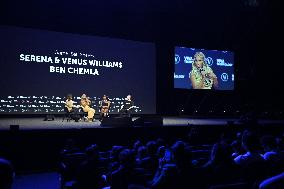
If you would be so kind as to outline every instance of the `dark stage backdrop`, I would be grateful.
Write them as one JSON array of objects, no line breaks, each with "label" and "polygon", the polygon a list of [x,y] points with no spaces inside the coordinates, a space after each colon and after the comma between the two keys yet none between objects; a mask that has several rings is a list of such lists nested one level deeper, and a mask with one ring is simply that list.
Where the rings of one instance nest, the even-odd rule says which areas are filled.
[{"label": "dark stage backdrop", "polygon": [[118,113],[118,109],[121,105],[122,101],[128,94],[132,94],[135,104],[134,113],[141,114],[152,114],[156,113],[156,79],[155,56],[155,47],[153,43],[140,42],[118,39],[72,34],[15,27],[0,26],[0,60],[1,64],[0,75],[0,113],[59,113],[63,111],[66,94],[72,94],[75,102],[79,103],[80,99],[79,97],[84,93],[91,98],[93,107],[98,111],[98,102],[104,94],[108,95],[112,103],[110,113]]}]

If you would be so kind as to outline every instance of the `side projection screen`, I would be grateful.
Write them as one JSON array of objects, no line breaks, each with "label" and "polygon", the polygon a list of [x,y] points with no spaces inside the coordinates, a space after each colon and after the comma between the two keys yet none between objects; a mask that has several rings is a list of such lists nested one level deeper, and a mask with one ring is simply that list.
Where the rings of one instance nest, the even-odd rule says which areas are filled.
[{"label": "side projection screen", "polygon": [[223,90],[234,90],[234,56],[233,52],[228,51],[208,50],[191,48],[179,47],[175,47],[175,61],[174,84],[174,88],[189,89],[200,89]]}]

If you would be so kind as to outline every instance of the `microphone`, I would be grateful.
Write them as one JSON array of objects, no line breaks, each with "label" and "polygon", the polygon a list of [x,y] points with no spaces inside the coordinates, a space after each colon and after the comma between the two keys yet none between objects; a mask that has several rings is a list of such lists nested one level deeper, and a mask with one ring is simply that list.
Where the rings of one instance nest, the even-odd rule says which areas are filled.
[{"label": "microphone", "polygon": [[[200,68],[199,70],[202,75],[202,72],[205,72],[205,69],[204,68]],[[208,77],[208,74],[206,72],[205,77],[209,78]]]}]

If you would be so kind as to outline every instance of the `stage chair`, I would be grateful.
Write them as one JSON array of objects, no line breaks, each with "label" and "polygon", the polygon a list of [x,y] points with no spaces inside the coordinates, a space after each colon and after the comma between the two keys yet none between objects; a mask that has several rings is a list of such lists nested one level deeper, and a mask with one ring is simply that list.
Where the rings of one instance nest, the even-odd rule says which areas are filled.
[{"label": "stage chair", "polygon": [[71,111],[70,113],[66,107],[64,107],[64,116],[62,120],[62,122],[66,119],[68,123],[72,118],[71,116],[72,112]]},{"label": "stage chair", "polygon": [[75,115],[80,117],[76,117],[76,120],[74,121],[78,122],[79,120],[88,121],[88,117],[87,119],[88,114],[86,111],[85,113],[81,107],[77,108],[75,111]]},{"label": "stage chair", "polygon": [[84,121],[88,121],[88,113],[87,112],[83,112],[82,115],[82,120]]}]

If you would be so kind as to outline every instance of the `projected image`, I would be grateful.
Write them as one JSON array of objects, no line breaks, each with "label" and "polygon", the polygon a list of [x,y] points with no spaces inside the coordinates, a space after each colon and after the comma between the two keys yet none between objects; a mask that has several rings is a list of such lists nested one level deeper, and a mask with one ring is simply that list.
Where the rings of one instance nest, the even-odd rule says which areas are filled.
[{"label": "projected image", "polygon": [[92,112],[99,113],[102,109],[101,101],[104,95],[109,99],[110,103],[109,108],[109,112],[115,114],[119,112],[128,94],[132,96],[133,104],[131,108],[133,113],[142,114],[152,114],[156,113],[155,48],[153,43],[148,43],[125,40],[65,33],[23,28],[4,26],[0,26],[0,61],[1,65],[0,74],[0,113],[60,113],[64,112],[64,108],[67,97],[71,95],[75,106],[80,105],[82,95],[85,93],[88,99],[88,105]]},{"label": "projected image", "polygon": [[199,49],[180,47],[175,47],[175,61],[174,84],[174,88],[193,89],[200,89],[223,90],[234,90],[234,55],[232,52],[226,51],[209,50]]}]

